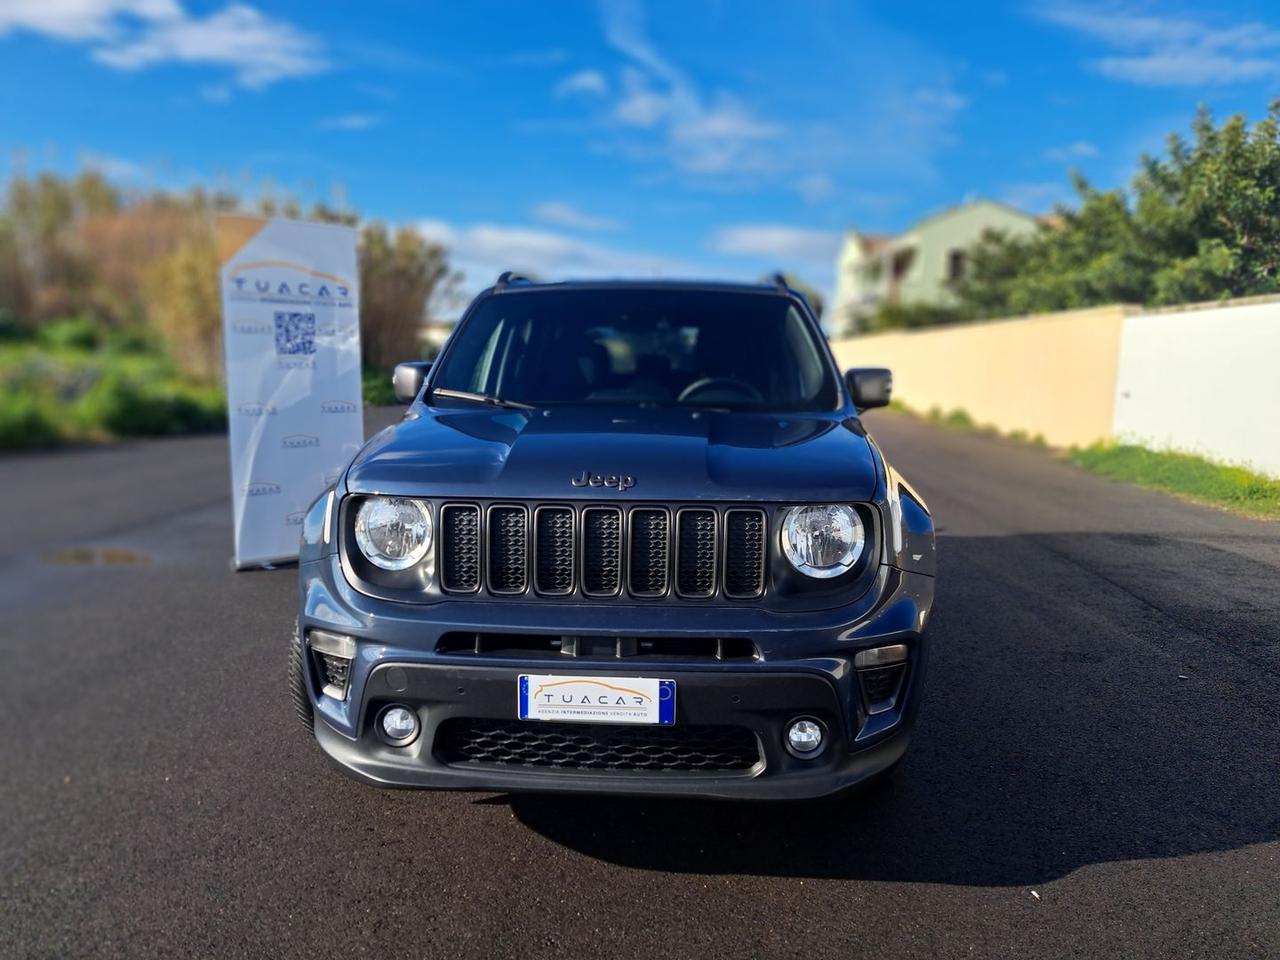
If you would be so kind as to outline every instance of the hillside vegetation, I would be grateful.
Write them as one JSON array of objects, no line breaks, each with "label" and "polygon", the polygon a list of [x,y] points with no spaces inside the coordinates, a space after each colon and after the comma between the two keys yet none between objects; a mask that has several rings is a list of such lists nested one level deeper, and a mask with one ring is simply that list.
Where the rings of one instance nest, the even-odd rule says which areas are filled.
[{"label": "hillside vegetation", "polygon": [[[134,435],[159,435],[220,428],[226,418],[222,374],[221,313],[213,223],[216,213],[246,210],[234,194],[206,191],[129,193],[114,186],[98,172],[87,171],[71,178],[47,174],[12,179],[0,207],[0,447],[15,448]],[[362,359],[371,385],[382,384],[395,361],[419,356],[418,331],[431,303],[457,283],[442,248],[425,240],[417,230],[362,222],[357,213],[318,205],[305,212],[297,203],[266,200],[254,212],[358,225],[361,294]]]}]

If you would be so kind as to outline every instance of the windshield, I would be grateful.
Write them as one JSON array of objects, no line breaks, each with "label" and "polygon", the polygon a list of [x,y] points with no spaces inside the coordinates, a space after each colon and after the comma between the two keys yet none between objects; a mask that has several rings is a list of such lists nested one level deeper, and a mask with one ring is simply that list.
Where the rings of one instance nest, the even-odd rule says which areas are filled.
[{"label": "windshield", "polygon": [[829,364],[812,327],[788,297],[716,291],[621,288],[510,292],[484,299],[455,334],[433,380],[433,389],[465,392],[536,406],[572,404],[681,406],[774,411],[832,411],[840,399]]}]

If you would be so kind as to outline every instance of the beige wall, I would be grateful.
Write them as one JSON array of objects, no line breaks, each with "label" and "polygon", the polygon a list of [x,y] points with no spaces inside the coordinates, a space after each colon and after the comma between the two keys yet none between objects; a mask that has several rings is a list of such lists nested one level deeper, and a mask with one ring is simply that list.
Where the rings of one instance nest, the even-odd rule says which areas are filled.
[{"label": "beige wall", "polygon": [[1082,445],[1111,437],[1123,317],[1137,310],[1119,305],[1099,308],[953,327],[930,331],[876,334],[834,341],[831,345],[841,366],[887,366],[894,371],[894,396],[918,411],[964,409],[978,422],[1007,432],[1021,430],[1059,446]]}]

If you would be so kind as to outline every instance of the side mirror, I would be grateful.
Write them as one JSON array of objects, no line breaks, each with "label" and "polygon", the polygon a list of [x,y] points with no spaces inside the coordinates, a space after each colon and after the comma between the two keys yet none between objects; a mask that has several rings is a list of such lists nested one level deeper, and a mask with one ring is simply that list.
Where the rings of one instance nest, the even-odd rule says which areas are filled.
[{"label": "side mirror", "polygon": [[859,410],[887,406],[890,401],[892,389],[892,375],[890,369],[867,367],[865,368],[852,368],[845,373],[845,380],[854,403]]},{"label": "side mirror", "polygon": [[413,402],[422,388],[426,375],[432,364],[428,362],[404,362],[396,365],[392,380],[396,398],[399,402],[408,404]]}]

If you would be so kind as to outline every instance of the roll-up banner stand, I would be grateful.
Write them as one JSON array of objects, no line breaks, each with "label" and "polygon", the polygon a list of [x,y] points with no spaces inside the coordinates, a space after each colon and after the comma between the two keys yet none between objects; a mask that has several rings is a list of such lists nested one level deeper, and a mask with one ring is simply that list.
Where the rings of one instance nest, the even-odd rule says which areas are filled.
[{"label": "roll-up banner stand", "polygon": [[236,570],[297,560],[303,519],[310,504],[331,485],[363,442],[356,232],[347,226],[243,216],[221,216],[216,219],[224,329]]}]

